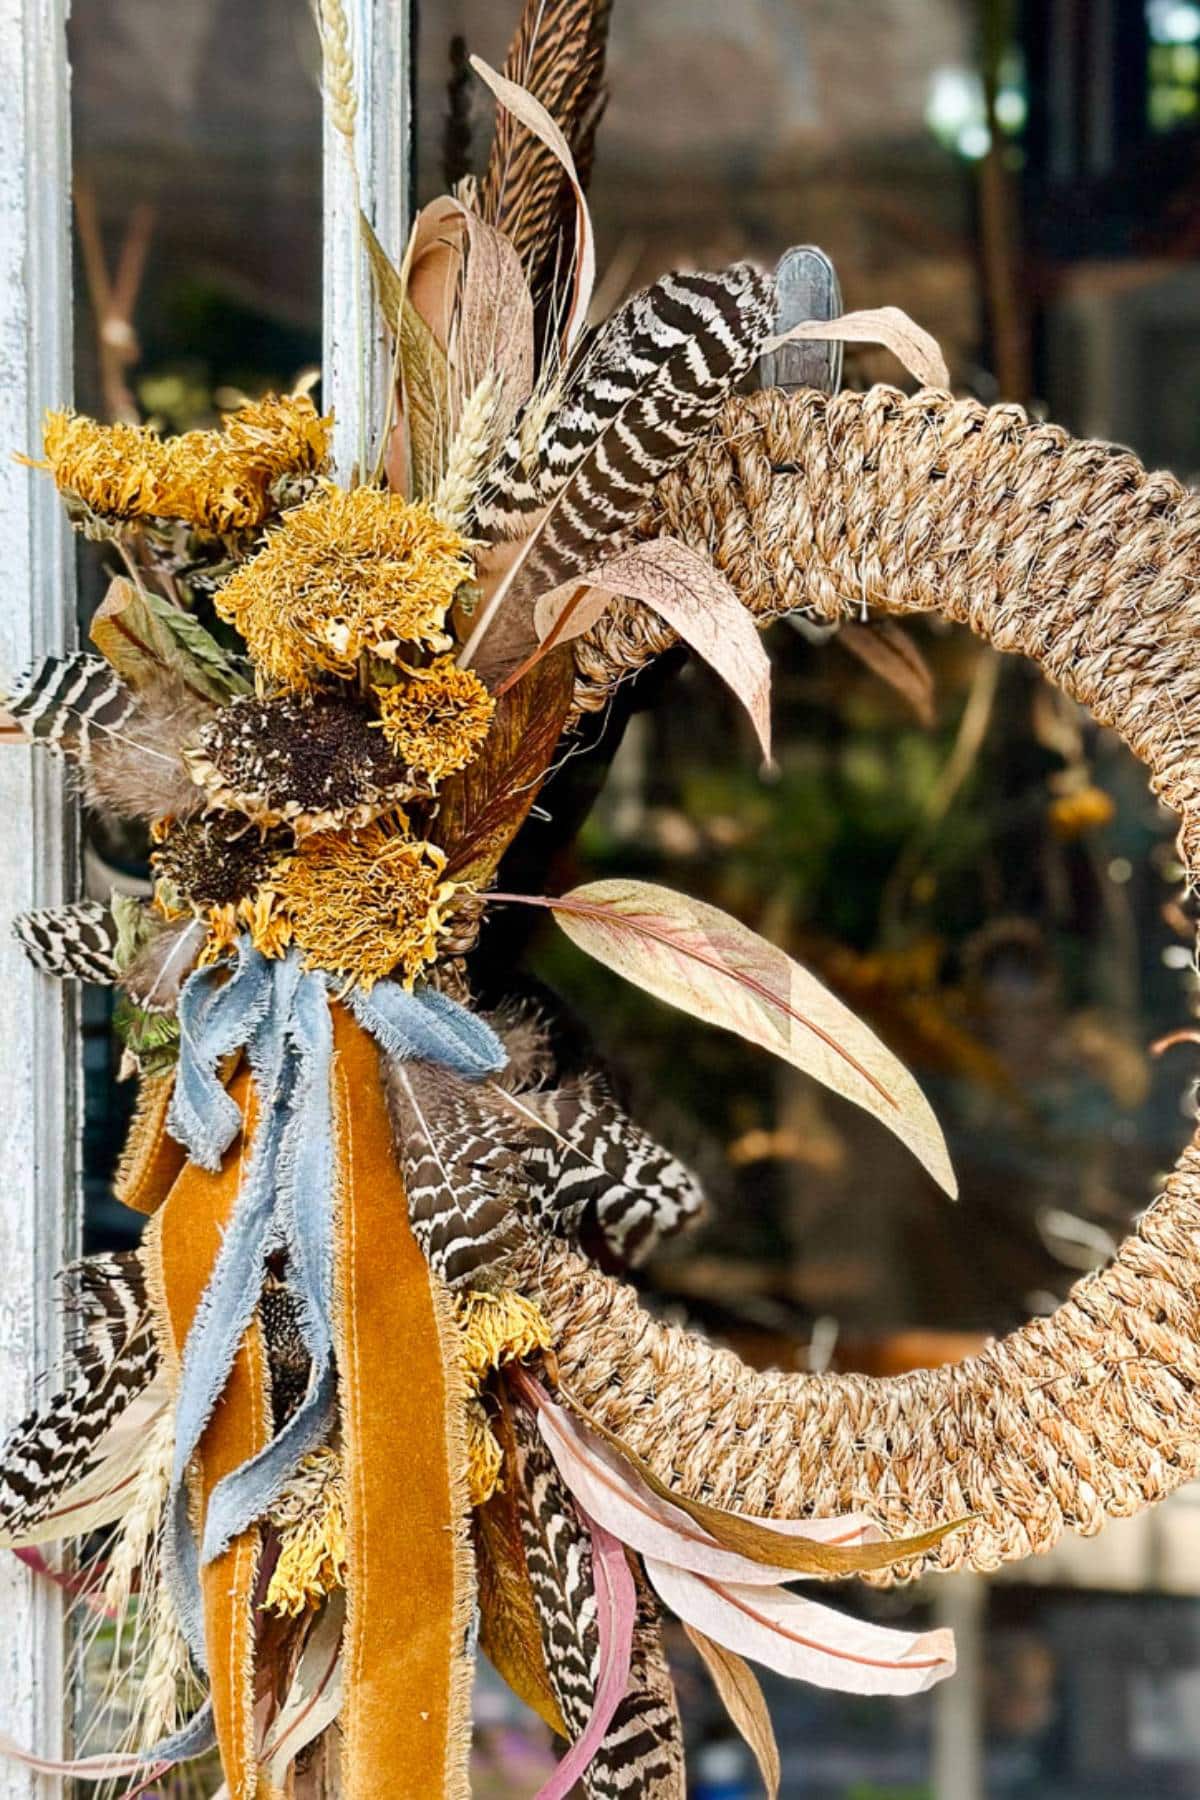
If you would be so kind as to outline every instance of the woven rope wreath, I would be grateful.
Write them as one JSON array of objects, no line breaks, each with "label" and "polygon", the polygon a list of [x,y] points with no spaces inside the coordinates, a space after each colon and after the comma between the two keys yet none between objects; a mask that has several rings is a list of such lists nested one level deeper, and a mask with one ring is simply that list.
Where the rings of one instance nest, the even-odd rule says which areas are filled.
[{"label": "woven rope wreath", "polygon": [[[621,1110],[602,1071],[563,1070],[547,1022],[526,1008],[479,1008],[471,955],[490,906],[548,908],[577,946],[653,994],[774,1052],[883,1120],[947,1189],[954,1175],[929,1102],[886,1045],[782,951],[717,909],[643,881],[589,883],[564,895],[506,892],[506,853],[591,712],[678,636],[721,673],[769,747],[769,664],[757,627],[784,612],[827,623],[868,611],[938,611],[1038,664],[1146,760],[1156,793],[1181,814],[1184,867],[1200,870],[1197,738],[1200,503],[1129,456],[942,393],[737,394],[775,337],[776,282],[752,267],[664,276],[587,330],[596,259],[582,186],[597,116],[608,0],[529,0],[503,75],[474,64],[500,104],[496,140],[484,175],[421,210],[406,247],[363,241],[400,380],[387,417],[356,420],[365,450],[354,473],[330,469],[328,423],[305,394],[265,398],[181,437],[55,412],[44,423],[44,462],[78,528],[122,554],[86,651],[43,658],[16,680],[6,705],[31,740],[67,763],[87,800],[148,827],[153,897],[93,899],[25,915],[15,930],[39,970],[118,989],[114,1020],[141,1094],[115,1191],[147,1220],[138,1250],[83,1258],[66,1273],[77,1332],[61,1377],[0,1448],[0,1543],[23,1551],[68,1536],[100,1550],[71,1581],[90,1620],[111,1618],[112,1659],[95,1715],[125,1722],[67,1765],[0,1743],[40,1768],[136,1790],[213,1749],[231,1800],[466,1796],[474,1642],[567,1748],[537,1800],[683,1800],[682,1734],[661,1631],[664,1608],[683,1621],[775,1793],[780,1761],[747,1656],[787,1675],[863,1694],[919,1692],[954,1672],[953,1639],[854,1619],[793,1589],[804,1578],[902,1579],[927,1565],[991,1567],[1158,1500],[1200,1467],[1200,1158],[1194,1145],[1111,1269],[1080,1284],[1061,1310],[961,1366],[889,1380],[757,1374],[693,1334],[655,1323],[615,1278],[699,1210],[695,1177]],[[333,0],[321,9],[331,121],[349,138],[347,22]],[[937,346],[896,314],[821,325],[849,337],[885,326],[924,381],[945,379]]]},{"label": "woven rope wreath", "polygon": [[[1132,454],[1028,421],[1021,409],[876,388],[865,394],[763,393],[729,402],[711,441],[660,489],[646,532],[663,529],[710,554],[760,620],[797,608],[831,621],[870,610],[938,613],[970,627],[999,650],[1027,656],[1146,762],[1154,792],[1180,816],[1180,853],[1189,872],[1200,866],[1200,499],[1167,474],[1148,474]],[[1111,1267],[1078,1283],[1064,1305],[963,1364],[894,1378],[760,1374],[688,1333],[654,1323],[626,1289],[563,1255],[539,1263],[536,1292],[555,1325],[565,1382],[668,1481],[721,1504],[788,1516],[866,1509],[892,1535],[970,1513],[972,1521],[930,1553],[933,1566],[986,1568],[1048,1550],[1068,1527],[1089,1535],[1162,1499],[1200,1470],[1200,1142],[1194,1141]],[[644,608],[613,611],[579,648],[576,706],[591,711],[621,679],[674,640]],[[871,1579],[887,1581],[920,1571],[910,1562]]]}]

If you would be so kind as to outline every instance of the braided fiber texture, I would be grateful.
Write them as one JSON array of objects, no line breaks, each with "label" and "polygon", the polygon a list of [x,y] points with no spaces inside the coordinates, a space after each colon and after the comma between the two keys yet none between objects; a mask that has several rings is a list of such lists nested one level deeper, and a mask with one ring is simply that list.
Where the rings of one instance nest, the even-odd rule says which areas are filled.
[{"label": "braided fiber texture", "polygon": [[[1155,792],[1182,817],[1184,862],[1194,872],[1200,865],[1200,501],[1169,474],[1148,473],[1131,453],[1104,444],[1074,440],[1057,426],[1029,423],[1021,409],[877,387],[864,394],[766,391],[728,401],[710,439],[658,487],[653,507],[638,524],[640,537],[669,534],[710,556],[763,623],[797,607],[828,621],[874,609],[898,614],[935,611],[970,626],[1001,650],[1030,655],[1053,680],[1121,734],[1150,770]],[[636,602],[616,604],[577,646],[576,710],[600,708],[612,686],[676,640],[668,627]]]},{"label": "braided fiber texture", "polygon": [[[708,553],[763,622],[797,606],[828,620],[871,608],[897,613],[933,610],[969,625],[999,649],[1024,655],[1119,734],[1148,766],[1154,791],[1181,816],[1181,855],[1193,881],[1200,867],[1200,499],[1167,475],[1147,473],[1131,454],[1028,422],[1021,410],[877,388],[866,394],[762,393],[729,402],[712,440],[660,488],[641,535],[671,534]],[[862,1508],[894,1535],[969,1514],[974,1518],[930,1557],[875,1579],[903,1579],[928,1566],[986,1568],[1048,1550],[1066,1528],[1087,1534],[1158,1501],[1200,1471],[1200,1135],[1110,1267],[1079,1282],[1062,1307],[960,1365],[891,1378],[762,1374],[688,1333],[655,1323],[630,1292],[563,1251],[546,1251],[528,1279],[555,1325],[563,1383],[669,1481],[690,1493],[763,1515],[814,1516]],[[642,607],[615,609],[578,648],[577,708],[595,709],[614,683],[674,640]]]}]

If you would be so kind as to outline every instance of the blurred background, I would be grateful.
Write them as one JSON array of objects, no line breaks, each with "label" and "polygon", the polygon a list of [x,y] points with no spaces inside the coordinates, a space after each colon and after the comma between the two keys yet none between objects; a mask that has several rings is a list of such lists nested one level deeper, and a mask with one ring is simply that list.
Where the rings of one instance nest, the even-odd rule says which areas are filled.
[{"label": "blurred background", "polygon": [[[1172,829],[1128,754],[1021,664],[935,623],[811,643],[783,621],[771,629],[778,769],[765,776],[735,706],[703,668],[666,666],[635,687],[604,742],[574,762],[532,849],[555,884],[626,871],[668,882],[732,911],[823,976],[913,1067],[946,1127],[963,1194],[953,1208],[890,1137],[786,1068],[647,1001],[550,936],[484,938],[482,975],[544,982],[586,1026],[647,1124],[706,1177],[710,1219],[644,1273],[661,1304],[765,1364],[888,1372],[956,1357],[1058,1303],[1073,1280],[1105,1259],[1174,1160],[1194,1121],[1195,1043],[1151,1048],[1193,1021],[1192,924],[1181,898]],[[1156,0],[614,0],[608,109],[592,188],[604,309],[669,267],[774,262],[791,243],[819,243],[835,262],[847,308],[900,305],[941,341],[959,391],[1022,403],[1079,433],[1116,439],[1187,480],[1200,470],[1200,3]],[[289,386],[318,360],[320,340],[320,116],[315,38],[304,0],[73,0],[78,405],[103,416],[203,424],[239,394]],[[1164,1508],[995,1579],[944,1577],[893,1595],[847,1594],[845,1603],[898,1623],[951,1622],[959,1636],[959,1678],[918,1700],[865,1702],[765,1680],[784,1756],[784,1794],[816,1800],[1171,1800],[1200,1794],[1200,1496],[1184,1492]],[[414,0],[419,197],[428,197],[485,156],[490,112],[477,87],[447,131],[448,94],[462,89],[462,43],[498,65],[518,9],[499,0]],[[131,1096],[118,1074],[104,994],[88,992],[88,1232],[98,1245],[130,1230],[107,1188]],[[683,1639],[674,1642],[696,1800],[736,1800],[759,1789]],[[551,1761],[544,1731],[483,1674],[476,1784],[480,1796],[528,1795]],[[144,845],[93,824],[87,852],[94,891],[144,880]],[[903,378],[882,352],[847,355],[848,384]],[[105,582],[95,546],[84,546],[80,604],[90,612]],[[606,783],[572,848],[570,828],[611,757]]]}]

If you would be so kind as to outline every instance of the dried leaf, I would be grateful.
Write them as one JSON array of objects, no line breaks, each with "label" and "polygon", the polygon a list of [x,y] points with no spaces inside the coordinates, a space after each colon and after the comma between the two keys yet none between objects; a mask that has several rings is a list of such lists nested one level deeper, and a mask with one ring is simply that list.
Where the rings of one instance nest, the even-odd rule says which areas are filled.
[{"label": "dried leaf", "polygon": [[480,1644],[486,1656],[514,1693],[560,1737],[569,1735],[548,1677],[536,1604],[528,1574],[511,1477],[473,1515],[480,1622]]},{"label": "dried leaf", "polygon": [[921,724],[928,730],[937,719],[934,702],[935,684],[932,671],[911,636],[893,620],[886,619],[870,624],[848,622],[841,627],[837,641],[905,699]]},{"label": "dried leaf", "polygon": [[740,1656],[708,1637],[696,1627],[684,1622],[684,1631],[703,1662],[731,1721],[755,1756],[769,1800],[776,1800],[781,1780],[780,1756],[768,1709],[756,1676]]},{"label": "dried leaf", "polygon": [[365,213],[359,212],[360,229],[374,279],[377,299],[389,330],[395,335],[404,299],[404,279],[387,253]]},{"label": "dried leaf", "polygon": [[803,1520],[763,1520],[717,1508],[682,1495],[662,1483],[648,1465],[574,1401],[570,1402],[586,1421],[586,1427],[544,1397],[527,1376],[517,1376],[517,1385],[537,1406],[539,1428],[565,1481],[582,1505],[634,1549],[706,1575],[747,1584],[772,1584],[805,1576],[844,1576],[876,1571],[934,1548],[958,1522],[906,1539],[887,1541],[870,1521],[859,1515]]},{"label": "dried leaf", "polygon": [[490,875],[528,813],[550,766],[569,709],[573,686],[573,661],[568,651],[554,652],[498,701],[492,725],[480,756],[466,770],[441,785],[441,804],[434,829],[437,841],[447,850],[449,879],[482,881]]},{"label": "dried leaf", "polygon": [[923,386],[946,390],[950,388],[949,372],[940,348],[935,339],[899,308],[889,306],[848,314],[830,321],[806,319],[763,345],[762,353],[767,354],[790,342],[799,340],[857,342],[881,345],[891,351],[903,365]]},{"label": "dried leaf", "polygon": [[571,298],[563,321],[562,344],[564,356],[569,355],[585,325],[596,275],[595,247],[589,211],[570,148],[560,129],[540,102],[526,90],[497,72],[477,56],[471,55],[471,65],[503,106],[558,157],[572,188],[576,209],[576,244]]},{"label": "dried leaf", "polygon": [[441,475],[449,414],[449,379],[445,348],[406,296],[406,278],[392,262],[365,215],[360,213],[360,227],[371,266],[379,305],[393,337],[399,329],[399,421],[390,435],[387,458],[388,483],[395,491],[410,492],[414,498],[431,495]]},{"label": "dried leaf", "polygon": [[534,616],[538,638],[544,643],[565,641],[586,632],[616,595],[630,596],[652,607],[726,682],[749,713],[765,757],[770,758],[770,663],[753,619],[733,588],[709,560],[673,538],[662,537],[635,546],[590,567],[537,601]]},{"label": "dried leaf", "polygon": [[220,704],[251,691],[251,683],[236,670],[223,648],[193,615],[149,589],[139,589],[125,577],[114,577],[90,625],[90,638],[117,674],[135,693],[158,680],[165,671],[173,675],[195,697]]},{"label": "dried leaf", "polygon": [[567,936],[596,959],[654,995],[707,1022],[720,1025],[769,1050],[862,1107],[895,1132],[952,1198],[958,1193],[943,1135],[931,1108],[910,1074],[867,1026],[810,974],[779,950],[720,909],[653,884],[629,880],[607,880],[586,885],[560,897],[536,902],[550,907]]},{"label": "dried leaf", "polygon": [[331,1593],[310,1629],[288,1691],[270,1727],[270,1735],[257,1760],[272,1792],[284,1790],[288,1772],[299,1753],[335,1720],[343,1704],[342,1645],[346,1608],[343,1590]]},{"label": "dried leaf", "polygon": [[532,298],[520,260],[506,237],[485,223],[461,201],[445,195],[428,204],[417,216],[406,254],[404,279],[407,300],[445,355],[450,377],[449,427],[452,431],[462,405],[486,374],[498,379],[498,402],[493,427],[499,442],[531,391],[534,365],[534,319]]},{"label": "dried leaf", "polygon": [[840,1691],[869,1695],[921,1693],[955,1671],[953,1635],[945,1628],[914,1635],[861,1621],[785,1589],[742,1586],[691,1573],[666,1563],[645,1559],[646,1574],[659,1595],[678,1617],[725,1647],[789,1677]]}]

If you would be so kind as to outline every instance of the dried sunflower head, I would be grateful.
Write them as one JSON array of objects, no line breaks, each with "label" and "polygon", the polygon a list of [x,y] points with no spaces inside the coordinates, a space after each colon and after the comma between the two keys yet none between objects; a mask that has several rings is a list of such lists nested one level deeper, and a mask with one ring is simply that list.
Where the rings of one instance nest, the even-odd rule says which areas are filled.
[{"label": "dried sunflower head", "polygon": [[329,420],[320,418],[307,395],[267,397],[228,415],[219,431],[192,431],[166,440],[150,428],[121,423],[108,425],[64,411],[48,413],[44,429],[44,460],[61,492],[89,519],[120,523],[149,518],[180,520],[207,534],[220,536],[257,527],[276,507],[277,489],[282,481],[311,481],[326,464]]},{"label": "dried sunflower head", "polygon": [[395,661],[403,646],[447,647],[444,618],[457,589],[473,569],[464,540],[422,505],[368,486],[346,491],[329,486],[286,515],[263,549],[236,572],[216,596],[217,611],[239,631],[260,674],[284,688],[305,689],[322,674],[353,678],[364,653]]},{"label": "dried sunflower head", "polygon": [[200,910],[233,905],[264,882],[288,846],[286,832],[264,833],[250,824],[242,813],[215,810],[199,818],[181,822],[172,821],[151,852],[151,866],[156,877]]},{"label": "dried sunflower head", "polygon": [[397,973],[407,987],[437,955],[440,939],[448,924],[457,884],[442,879],[446,858],[436,846],[411,838],[393,822],[378,821],[357,832],[327,832],[307,838],[298,847],[278,885],[279,904],[287,913],[295,943],[306,953],[310,964],[355,981],[368,990],[379,980]]},{"label": "dried sunflower head", "polygon": [[236,700],[211,719],[186,755],[193,778],[204,790],[212,806],[237,812],[263,826],[287,824],[299,835],[363,823],[430,789],[400,762],[364,706],[348,693],[317,692],[262,699],[250,695]]},{"label": "dried sunflower head", "polygon": [[434,782],[467,766],[480,751],[495,711],[495,701],[475,674],[457,666],[450,656],[439,657],[427,668],[406,669],[406,679],[391,686],[375,688],[383,737],[408,766],[425,774]]}]

